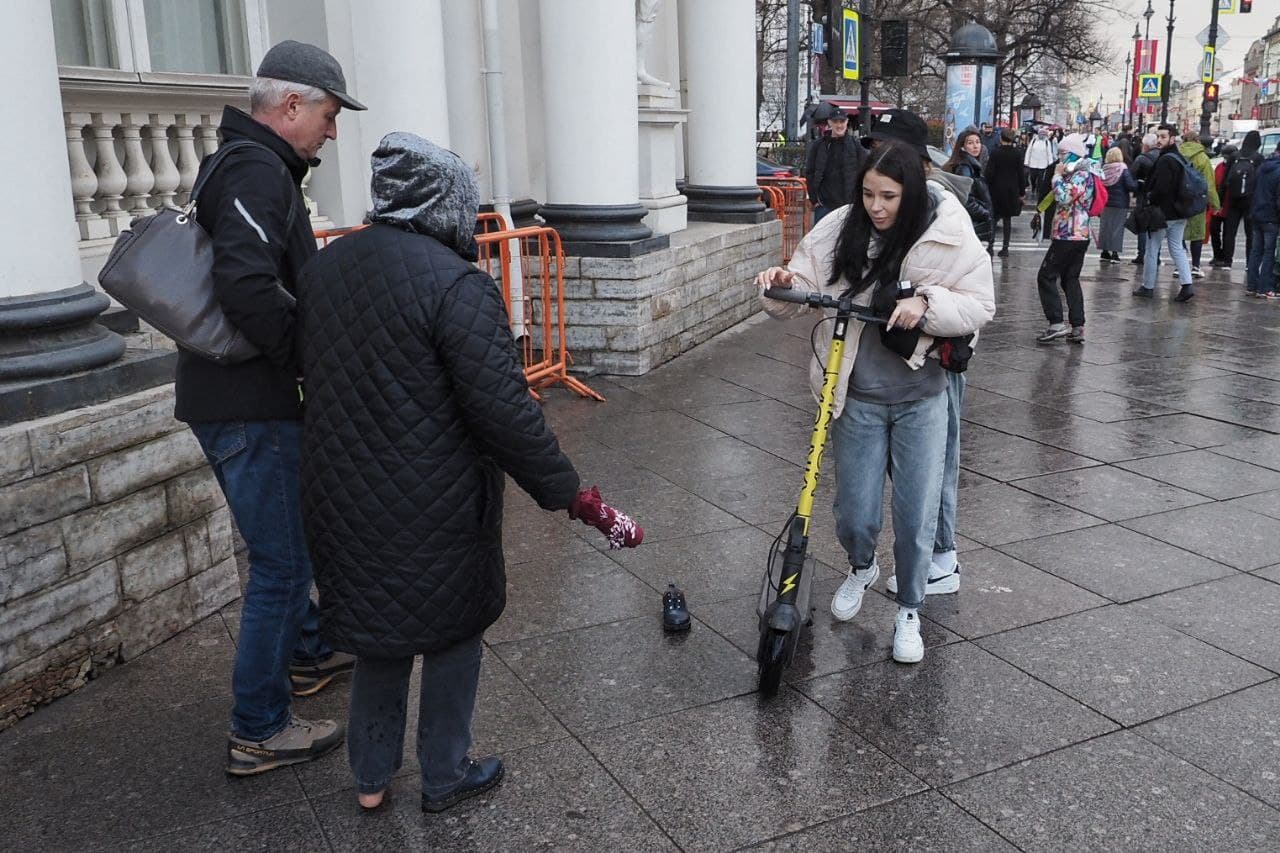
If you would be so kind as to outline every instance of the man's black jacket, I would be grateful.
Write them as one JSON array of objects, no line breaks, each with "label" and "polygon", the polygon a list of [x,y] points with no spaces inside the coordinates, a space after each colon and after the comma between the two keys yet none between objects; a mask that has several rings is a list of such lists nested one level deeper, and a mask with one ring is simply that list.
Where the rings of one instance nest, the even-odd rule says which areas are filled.
[{"label": "man's black jacket", "polygon": [[220,126],[224,143],[243,138],[260,144],[231,152],[201,190],[196,220],[211,235],[214,252],[214,285],[219,301],[228,318],[264,355],[235,365],[223,366],[180,349],[176,377],[175,417],[186,422],[292,419],[301,418],[295,311],[289,294],[295,294],[296,278],[303,264],[317,251],[300,185],[309,166],[284,139],[237,108],[225,108]]},{"label": "man's black jacket", "polygon": [[1167,222],[1186,218],[1175,209],[1175,205],[1183,179],[1183,165],[1181,155],[1177,153],[1176,144],[1162,150],[1145,182],[1147,205],[1160,208]]},{"label": "man's black jacket", "polygon": [[[826,137],[812,142],[806,156],[805,176],[810,199],[813,204],[836,207],[851,203],[858,173],[866,157],[866,150],[850,130],[842,138]],[[832,156],[843,157],[843,188],[839,198],[822,199],[819,195]]]}]

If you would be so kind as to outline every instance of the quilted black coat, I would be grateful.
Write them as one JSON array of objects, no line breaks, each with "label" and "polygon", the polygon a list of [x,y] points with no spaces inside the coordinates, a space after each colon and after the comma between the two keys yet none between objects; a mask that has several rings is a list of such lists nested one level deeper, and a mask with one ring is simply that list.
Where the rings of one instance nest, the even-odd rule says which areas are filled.
[{"label": "quilted black coat", "polygon": [[505,605],[505,577],[501,538],[504,471],[549,511],[568,508],[580,481],[529,393],[497,284],[435,238],[381,223],[336,241],[307,264],[299,280],[306,398],[302,481],[305,525],[320,596],[323,637],[337,649],[371,657],[401,657],[439,650],[482,632],[498,618]]}]

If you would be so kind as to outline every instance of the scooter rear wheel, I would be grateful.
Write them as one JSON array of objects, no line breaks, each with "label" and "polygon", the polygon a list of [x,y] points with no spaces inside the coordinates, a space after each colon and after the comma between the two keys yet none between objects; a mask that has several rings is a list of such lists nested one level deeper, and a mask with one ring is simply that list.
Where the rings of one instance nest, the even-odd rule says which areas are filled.
[{"label": "scooter rear wheel", "polygon": [[774,697],[779,689],[787,657],[786,653],[788,634],[767,628],[762,631],[758,653],[759,681],[759,692],[766,697]]}]

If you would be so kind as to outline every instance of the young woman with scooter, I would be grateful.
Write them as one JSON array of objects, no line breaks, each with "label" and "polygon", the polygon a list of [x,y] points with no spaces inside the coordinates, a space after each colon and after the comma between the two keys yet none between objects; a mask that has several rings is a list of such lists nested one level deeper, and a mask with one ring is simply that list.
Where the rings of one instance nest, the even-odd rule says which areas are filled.
[{"label": "young woman with scooter", "polygon": [[[973,231],[968,214],[955,196],[927,182],[924,164],[917,150],[900,142],[882,141],[872,152],[858,177],[854,204],[833,211],[803,239],[787,267],[772,267],[757,276],[766,312],[782,320],[798,316],[811,307],[835,308],[843,296],[846,345],[835,349],[839,370],[831,370],[817,351],[810,367],[811,386],[821,402],[824,383],[831,390],[817,427],[824,431],[823,414],[829,418],[836,463],[835,530],[850,559],[850,573],[831,601],[832,614],[840,621],[851,620],[861,609],[864,593],[880,576],[875,551],[882,522],[882,497],[886,474],[892,469],[894,546],[899,608],[894,631],[893,659],[907,664],[924,658],[917,611],[923,603],[939,508],[947,430],[946,380],[936,356],[935,338],[964,336],[975,332],[995,314],[991,261]],[[761,685],[772,662],[762,623]],[[863,311],[884,319],[883,328],[862,322],[849,313]],[[805,479],[816,484],[816,460],[812,455]]]}]

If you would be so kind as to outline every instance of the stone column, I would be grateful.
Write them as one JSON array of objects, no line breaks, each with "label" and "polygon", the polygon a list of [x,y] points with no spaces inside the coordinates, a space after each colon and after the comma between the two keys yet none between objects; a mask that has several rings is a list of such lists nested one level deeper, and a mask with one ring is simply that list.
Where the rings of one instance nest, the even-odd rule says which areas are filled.
[{"label": "stone column", "polygon": [[765,221],[773,215],[765,208],[756,181],[755,27],[754,6],[751,0],[687,0],[679,3],[680,62],[687,88],[688,127],[687,176],[684,192],[688,199],[689,220],[752,223]]},{"label": "stone column", "polygon": [[356,79],[355,94],[369,109],[358,116],[362,150],[365,155],[365,182],[367,191],[369,173],[368,158],[385,134],[392,131],[405,131],[424,137],[444,148],[451,148],[449,113],[446,87],[445,48],[441,0],[417,0],[409,4],[394,0],[363,0],[353,10],[351,17]]},{"label": "stone column", "polygon": [[[634,3],[591,0],[542,0],[539,10],[546,146],[547,200],[538,213],[561,234],[567,251],[574,254],[630,257],[668,246],[667,236],[654,237],[642,220],[649,211],[639,203],[639,150]],[[749,14],[748,27],[755,18]]]},{"label": "stone column", "polygon": [[21,213],[0,230],[0,383],[81,371],[113,361],[124,353],[124,340],[93,321],[110,304],[107,297],[82,281],[65,122],[61,106],[50,4],[24,0],[0,4],[0,78],[8,81],[6,113],[21,120],[0,134],[0,162],[5,164],[6,195]]}]

